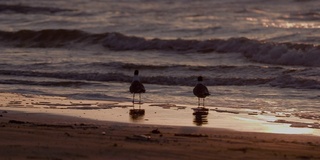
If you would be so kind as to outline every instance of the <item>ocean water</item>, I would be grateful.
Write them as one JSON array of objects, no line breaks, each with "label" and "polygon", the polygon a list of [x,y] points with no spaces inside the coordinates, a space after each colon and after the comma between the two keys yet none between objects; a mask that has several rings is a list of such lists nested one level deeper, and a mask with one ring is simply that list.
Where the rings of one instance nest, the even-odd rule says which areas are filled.
[{"label": "ocean water", "polygon": [[253,109],[277,112],[306,113],[319,122],[320,116],[320,0],[226,0],[222,1],[216,0],[169,0],[154,1],[148,0],[54,0],[13,0],[9,1],[0,1],[0,92],[61,96],[78,99],[112,100],[130,103],[132,96],[129,91],[134,69],[140,70],[140,78],[147,91],[142,97],[143,102],[197,105],[197,99],[191,91],[196,84],[196,78],[201,75],[211,94],[206,100],[206,106],[213,108],[224,107],[238,109]]}]

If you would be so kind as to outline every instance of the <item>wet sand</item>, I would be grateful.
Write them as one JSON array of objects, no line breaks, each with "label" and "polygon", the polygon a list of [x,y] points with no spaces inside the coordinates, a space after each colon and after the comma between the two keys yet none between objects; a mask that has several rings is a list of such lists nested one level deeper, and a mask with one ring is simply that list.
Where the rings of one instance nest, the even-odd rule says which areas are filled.
[{"label": "wet sand", "polygon": [[[51,114],[55,110],[67,112],[73,109],[54,109],[42,108],[50,106],[54,108],[61,107],[88,107],[89,101],[85,101],[71,100],[74,105],[69,105],[70,101],[61,97],[33,97],[3,93],[2,98],[0,112],[0,126],[1,130],[0,135],[1,139],[0,152],[1,159],[320,159],[320,140],[319,136],[293,133],[289,134],[263,133],[216,128],[203,126],[173,125],[163,125],[150,123],[145,117],[140,121],[136,122],[129,118],[128,113],[125,118],[118,115],[115,116],[133,122],[129,123],[116,121],[104,121],[91,118],[86,118],[83,113],[89,114],[91,108],[79,110],[75,110],[80,112],[75,112],[76,116],[70,116],[70,113],[62,114]],[[115,105],[115,102],[102,102],[96,101],[97,107],[107,108]],[[118,105],[114,109],[99,109],[104,113],[103,111],[110,111],[119,109],[121,112],[125,108],[127,114],[129,109],[122,105]],[[235,113],[226,113],[216,112],[216,114],[220,114],[233,116]],[[167,109],[160,108],[162,110],[171,111]],[[193,123],[192,119],[187,123]],[[208,117],[209,124],[211,119]],[[246,123],[238,123],[242,125]],[[20,99],[23,97],[27,99]]]}]

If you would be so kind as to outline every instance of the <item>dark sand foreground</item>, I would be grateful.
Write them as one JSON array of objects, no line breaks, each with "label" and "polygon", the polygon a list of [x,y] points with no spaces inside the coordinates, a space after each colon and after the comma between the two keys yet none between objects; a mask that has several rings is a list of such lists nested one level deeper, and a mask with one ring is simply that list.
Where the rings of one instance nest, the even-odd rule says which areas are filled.
[{"label": "dark sand foreground", "polygon": [[34,114],[19,112],[1,110],[0,125],[0,155],[1,159],[51,159],[57,160],[64,159],[320,159],[320,137],[315,136],[261,133],[256,133],[240,132],[228,130],[196,127],[158,126],[131,124],[88,120],[79,118],[40,114]]}]

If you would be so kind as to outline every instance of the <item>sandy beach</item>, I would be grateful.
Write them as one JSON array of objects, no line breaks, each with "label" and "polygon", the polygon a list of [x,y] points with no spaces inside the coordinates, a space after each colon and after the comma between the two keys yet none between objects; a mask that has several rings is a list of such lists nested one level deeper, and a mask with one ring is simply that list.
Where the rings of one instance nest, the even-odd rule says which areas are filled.
[{"label": "sandy beach", "polygon": [[[103,121],[77,116],[71,116],[60,114],[53,114],[44,106],[51,106],[48,104],[55,104],[59,101],[60,106],[56,105],[50,107],[88,107],[89,101],[81,101],[82,106],[78,100],[68,100],[61,97],[52,97],[30,96],[6,93],[2,93],[2,97],[0,123],[1,130],[0,134],[1,140],[0,151],[1,159],[249,159],[320,159],[320,141],[319,136],[308,134],[281,134],[261,132],[249,132],[218,128],[201,126],[148,124],[140,122],[136,123],[132,122],[128,123],[116,121]],[[104,108],[115,104],[115,102],[103,102],[95,101],[96,104],[103,104]],[[72,101],[73,105],[62,105],[67,102]],[[58,109],[66,112],[69,109]],[[117,109],[104,109],[109,111]],[[83,109],[81,113],[84,111],[91,111]],[[122,108],[129,109],[122,105]]]}]

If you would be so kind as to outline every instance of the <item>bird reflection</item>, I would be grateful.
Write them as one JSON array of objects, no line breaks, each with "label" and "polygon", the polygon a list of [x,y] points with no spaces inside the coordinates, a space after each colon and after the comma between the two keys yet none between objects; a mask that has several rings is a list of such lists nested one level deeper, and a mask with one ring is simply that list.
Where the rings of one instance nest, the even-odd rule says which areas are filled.
[{"label": "bird reflection", "polygon": [[136,113],[131,113],[130,111],[130,115],[129,113],[131,121],[136,122],[143,121],[145,113],[144,112],[142,113],[143,112],[139,113],[140,112]]},{"label": "bird reflection", "polygon": [[200,126],[207,124],[208,124],[207,114],[197,114],[197,112],[192,113],[194,114],[194,120],[193,121],[195,125]]},{"label": "bird reflection", "polygon": [[208,117],[207,116],[203,116],[199,115],[201,116],[195,116],[193,120],[193,123],[198,126],[202,126],[203,125],[208,124]]}]

